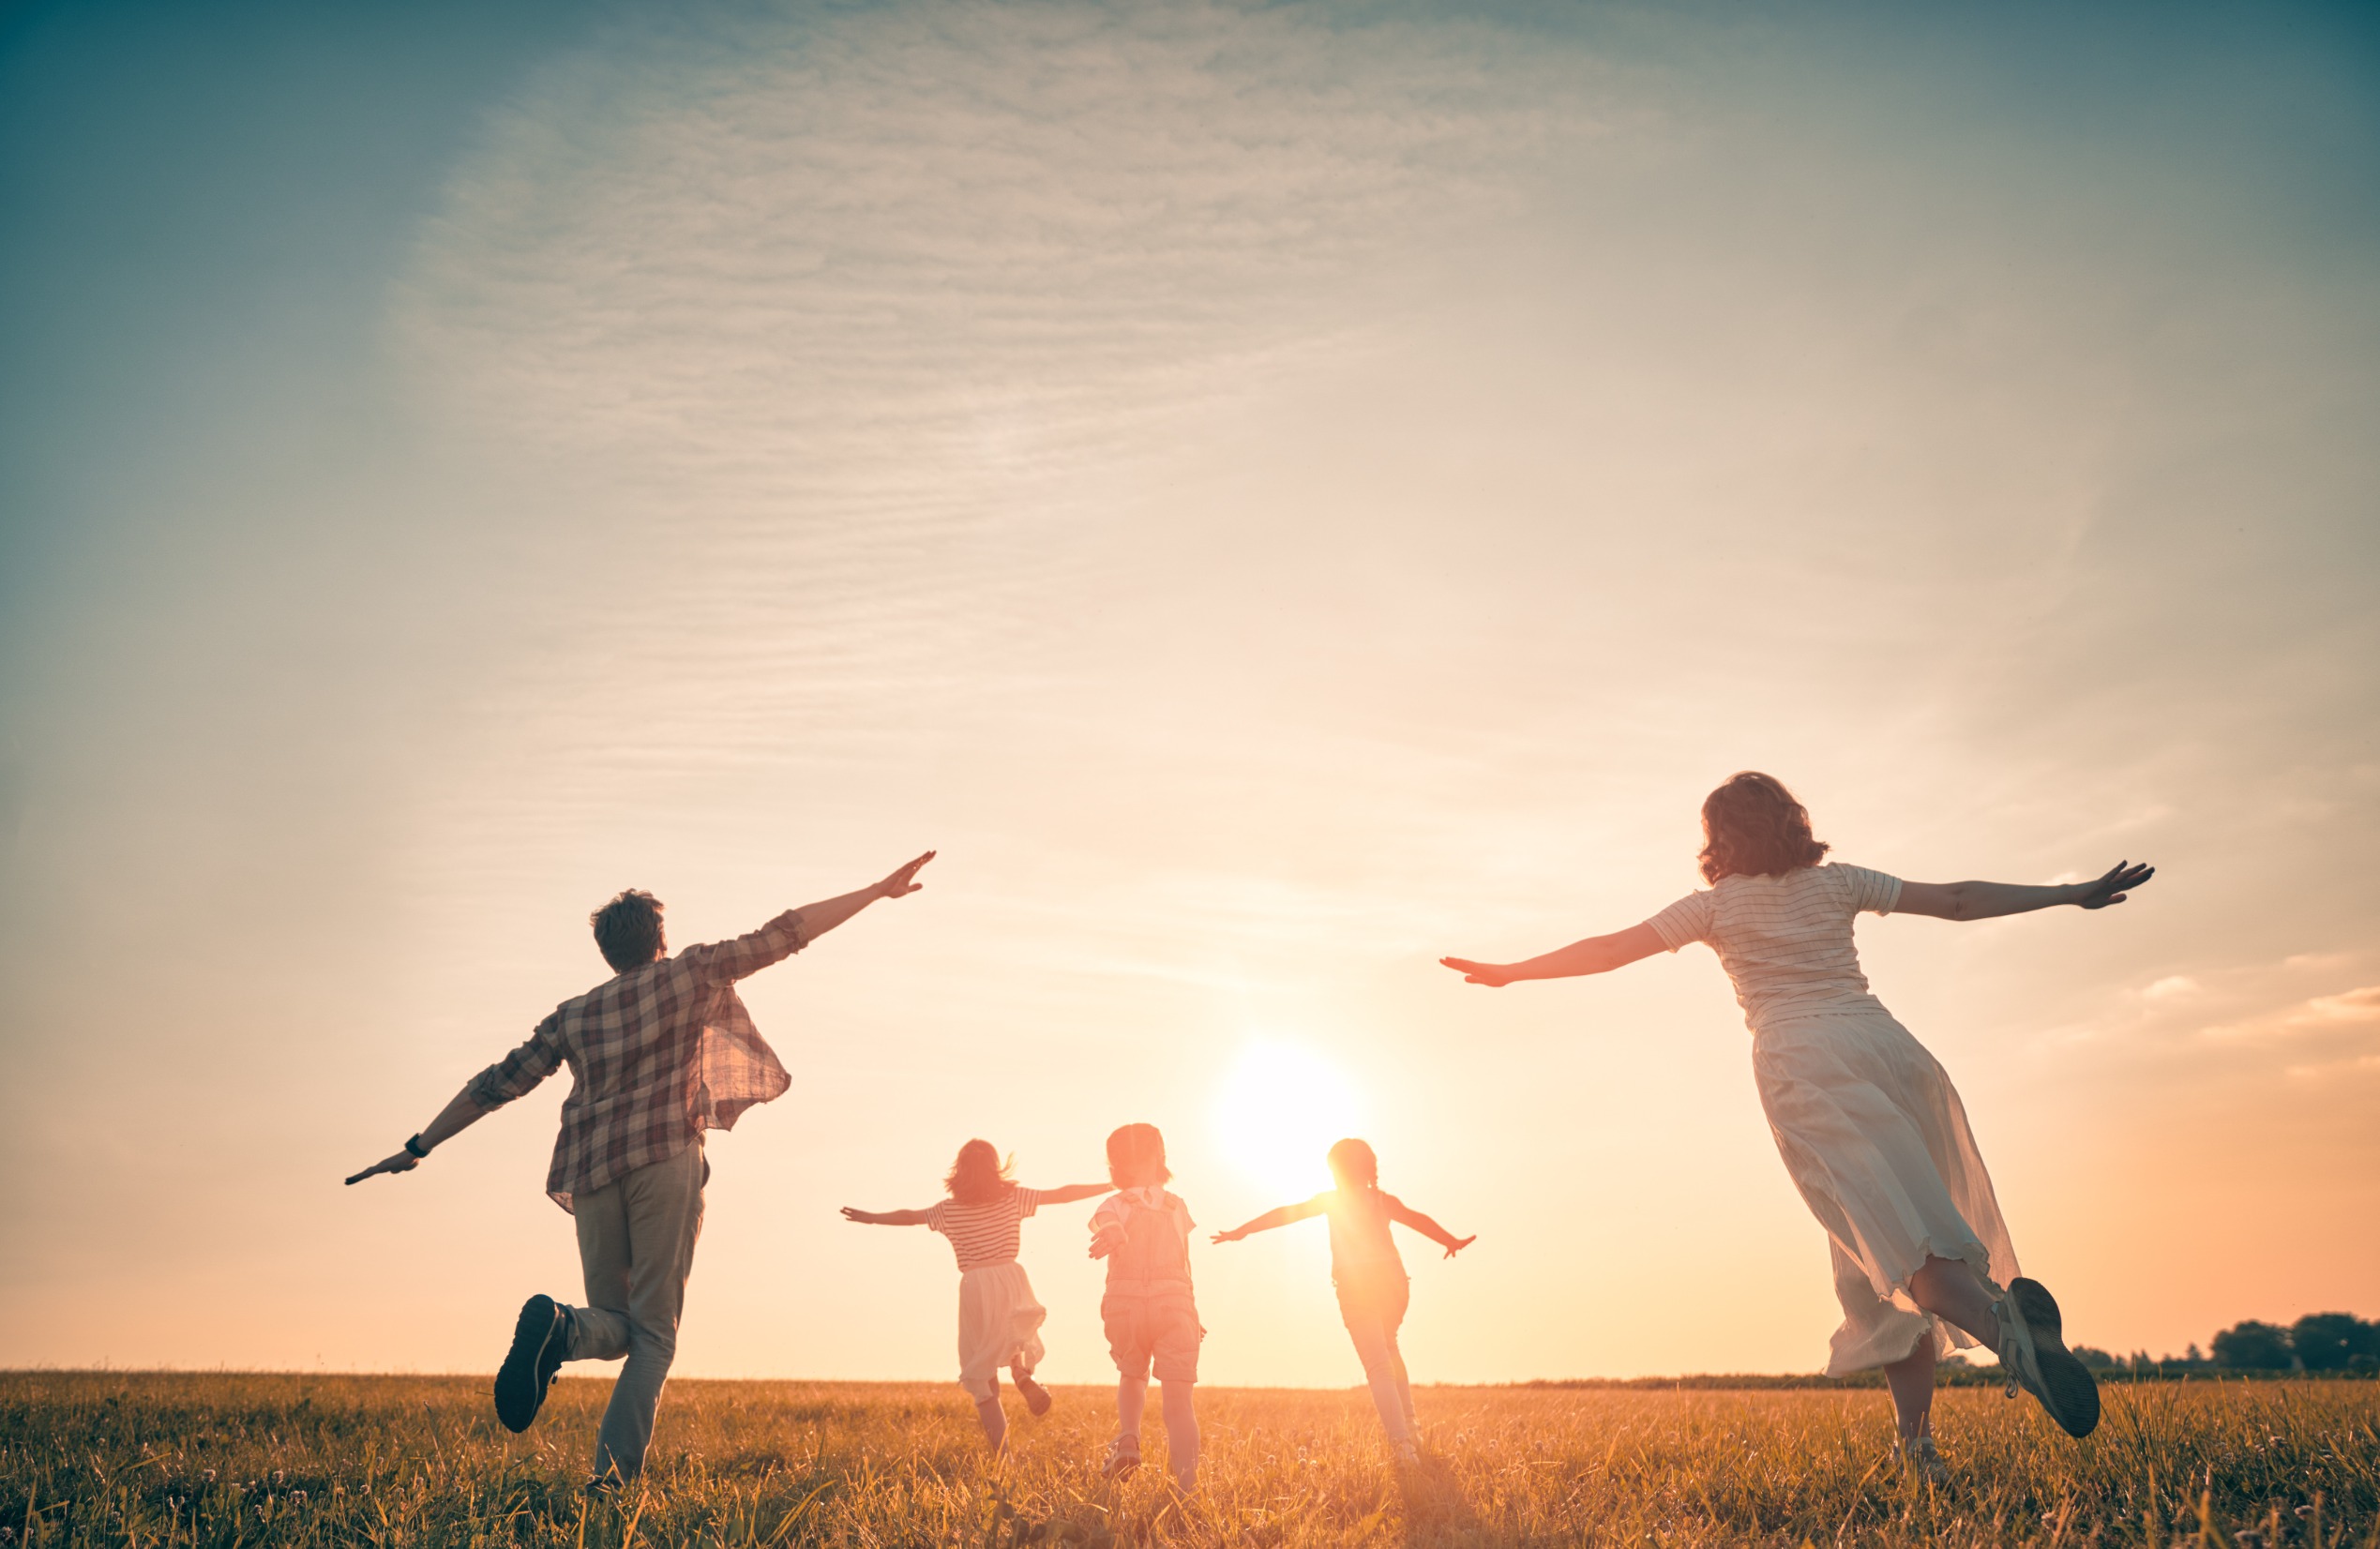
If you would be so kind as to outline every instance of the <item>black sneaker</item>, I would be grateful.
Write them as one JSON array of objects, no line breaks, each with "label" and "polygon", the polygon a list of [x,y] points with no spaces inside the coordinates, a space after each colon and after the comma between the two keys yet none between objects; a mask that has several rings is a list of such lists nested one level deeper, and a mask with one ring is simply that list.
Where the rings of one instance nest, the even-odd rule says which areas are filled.
[{"label": "black sneaker", "polygon": [[1994,1307],[2000,1323],[2002,1364],[2013,1382],[2032,1393],[2059,1426],[2077,1438],[2089,1436],[2099,1422],[2101,1405],[2096,1382],[2088,1369],[2062,1345],[2062,1316],[2051,1293],[2040,1282],[2022,1277],[2011,1280],[2007,1295]]},{"label": "black sneaker", "polygon": [[541,1407],[556,1371],[565,1358],[568,1329],[567,1315],[550,1297],[540,1294],[529,1298],[520,1311],[511,1345],[494,1380],[493,1398],[500,1421],[513,1433],[526,1432]]}]

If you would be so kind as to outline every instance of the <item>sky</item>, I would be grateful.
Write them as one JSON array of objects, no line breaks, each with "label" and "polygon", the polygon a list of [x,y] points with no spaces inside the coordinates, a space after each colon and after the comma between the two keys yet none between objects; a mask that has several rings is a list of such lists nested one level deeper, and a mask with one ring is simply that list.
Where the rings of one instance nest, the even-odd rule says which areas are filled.
[{"label": "sky", "polygon": [[[658,893],[677,945],[731,935],[938,848],[925,881],[745,986],[794,1085],[710,1144],[715,1173],[676,1369],[686,1376],[948,1377],[955,1271],[940,1239],[841,1223],[836,1208],[926,1205],[961,1141],[990,1138],[1032,1185],[1097,1180],[1109,1128],[1157,1122],[1193,1214],[1217,1228],[1321,1188],[1330,1140],[1369,1138],[1389,1188],[1479,1242],[1453,1263],[1409,1239],[1417,1381],[1818,1369],[1835,1319],[1823,1238],[1778,1165],[1725,976],[1700,947],[1602,979],[1481,990],[1434,959],[1519,956],[1638,921],[1693,888],[1702,794],[1739,768],[1785,778],[1841,858],[1919,880],[2067,880],[2143,858],[2161,874],[2121,910],[1860,925],[1871,982],[1958,1081],[2026,1268],[2056,1290],[2073,1339],[2172,1352],[2241,1318],[2380,1309],[2380,29],[2343,7],[1994,8],[915,3],[174,7],[90,0],[0,17],[0,1365],[486,1371],[527,1292],[576,1293],[571,1227],[542,1193],[560,1078],[398,1177],[343,1188],[602,969],[585,916],[624,886]],[[1196,1251],[1208,1382],[1351,1385],[1318,1226]],[[1080,1205],[1027,1223],[1055,1381],[1107,1380]]]}]

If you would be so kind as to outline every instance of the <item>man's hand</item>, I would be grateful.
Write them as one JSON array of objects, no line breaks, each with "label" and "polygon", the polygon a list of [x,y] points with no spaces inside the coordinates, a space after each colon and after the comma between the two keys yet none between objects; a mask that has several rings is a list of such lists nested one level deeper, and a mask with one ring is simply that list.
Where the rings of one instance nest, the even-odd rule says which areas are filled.
[{"label": "man's hand", "polygon": [[1466,982],[1496,987],[1502,987],[1514,980],[1509,965],[1489,964],[1450,956],[1439,959],[1443,966],[1464,974]]},{"label": "man's hand", "polygon": [[399,1173],[411,1170],[419,1165],[421,1159],[405,1150],[400,1151],[375,1164],[345,1179],[345,1183],[351,1186],[370,1177],[384,1173]]},{"label": "man's hand", "polygon": [[900,867],[878,883],[873,890],[881,898],[897,898],[918,891],[923,885],[914,880],[917,873],[924,865],[934,859],[937,851],[929,850]]}]

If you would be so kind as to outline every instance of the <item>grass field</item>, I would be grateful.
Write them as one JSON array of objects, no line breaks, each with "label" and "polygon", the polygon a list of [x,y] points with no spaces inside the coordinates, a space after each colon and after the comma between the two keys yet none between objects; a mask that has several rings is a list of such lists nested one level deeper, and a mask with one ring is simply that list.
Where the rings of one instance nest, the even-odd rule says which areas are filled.
[{"label": "grass field", "polygon": [[516,1438],[495,1424],[482,1378],[34,1373],[0,1376],[0,1543],[190,1545],[623,1545],[1163,1543],[1277,1545],[1652,1543],[2380,1544],[2380,1383],[2152,1384],[2110,1388],[2102,1430],[2079,1446],[2054,1433],[2036,1408],[1973,1387],[1944,1393],[1938,1428],[1955,1477],[1932,1490],[1896,1476],[1888,1463],[1888,1405],[1877,1391],[1433,1389],[1417,1393],[1428,1436],[1423,1466],[1403,1479],[1388,1463],[1361,1392],[1223,1390],[1200,1393],[1205,1460],[1199,1495],[1175,1506],[1156,1466],[1117,1488],[1095,1477],[1113,1413],[1107,1391],[1065,1388],[1046,1421],[1014,1420],[1010,1456],[995,1466],[983,1455],[968,1406],[950,1386],[694,1382],[671,1385],[647,1482],[615,1503],[587,1504],[578,1493],[606,1382],[565,1378],[535,1430]]}]

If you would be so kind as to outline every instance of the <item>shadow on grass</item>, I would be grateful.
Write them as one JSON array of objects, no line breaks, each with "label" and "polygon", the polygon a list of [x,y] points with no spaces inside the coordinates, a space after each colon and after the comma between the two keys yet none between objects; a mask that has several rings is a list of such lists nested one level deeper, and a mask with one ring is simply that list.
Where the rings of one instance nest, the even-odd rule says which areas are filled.
[{"label": "shadow on grass", "polygon": [[1458,1477],[1445,1459],[1426,1452],[1417,1466],[1400,1471],[1398,1484],[1404,1506],[1404,1541],[1409,1548],[1467,1543],[1481,1541],[1484,1526],[1463,1492]]}]

